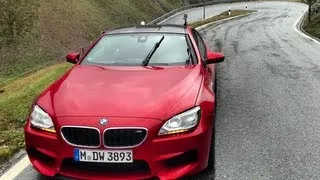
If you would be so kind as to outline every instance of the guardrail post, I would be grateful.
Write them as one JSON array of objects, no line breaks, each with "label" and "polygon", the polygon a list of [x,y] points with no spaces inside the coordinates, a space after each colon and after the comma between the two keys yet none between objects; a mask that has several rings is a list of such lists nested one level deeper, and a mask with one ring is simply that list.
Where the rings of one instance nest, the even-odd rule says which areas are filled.
[{"label": "guardrail post", "polygon": [[206,18],[205,11],[206,11],[205,7],[206,9],[205,5],[206,7],[205,1],[206,0],[204,0],[203,9],[203,20],[207,19]]}]

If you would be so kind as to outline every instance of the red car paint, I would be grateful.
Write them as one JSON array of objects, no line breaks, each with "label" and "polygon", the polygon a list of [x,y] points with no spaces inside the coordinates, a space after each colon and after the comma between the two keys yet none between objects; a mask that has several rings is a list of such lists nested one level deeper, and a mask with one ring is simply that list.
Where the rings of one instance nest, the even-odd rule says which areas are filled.
[{"label": "red car paint", "polygon": [[[193,35],[191,26],[185,27],[186,33],[190,38],[196,53],[199,64],[179,66],[162,66],[157,68],[138,66],[83,66],[78,63],[62,77],[45,90],[37,99],[36,104],[49,114],[53,121],[56,133],[50,133],[31,127],[29,117],[25,127],[25,133],[26,147],[29,158],[35,169],[47,176],[53,176],[60,175],[68,177],[83,179],[145,179],[149,178],[170,179],[176,179],[199,172],[205,169],[208,165],[209,153],[214,126],[215,96],[212,88],[215,77],[215,63],[224,59],[223,55],[207,50],[207,66],[201,59],[200,53]],[[60,131],[62,126],[82,126],[95,127],[101,132],[110,127],[142,127],[148,130],[146,138],[141,145],[132,148],[135,160],[144,160],[149,168],[148,172],[141,173],[111,172],[100,172],[80,170],[64,164],[64,160],[72,158],[75,147],[65,142]],[[201,118],[199,123],[193,131],[171,135],[159,136],[158,133],[163,124],[172,117],[196,106],[201,106]],[[197,157],[192,161],[175,165],[168,165],[169,160],[174,160],[186,154],[190,152]],[[101,118],[109,119],[107,127],[98,123]],[[69,54],[67,58],[72,59],[78,58],[77,54]],[[101,145],[95,149],[108,150],[105,146]]]}]

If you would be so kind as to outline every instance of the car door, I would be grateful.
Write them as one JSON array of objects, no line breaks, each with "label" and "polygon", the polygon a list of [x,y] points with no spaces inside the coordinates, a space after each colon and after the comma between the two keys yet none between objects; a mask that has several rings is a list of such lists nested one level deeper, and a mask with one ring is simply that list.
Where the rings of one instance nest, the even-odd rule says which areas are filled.
[{"label": "car door", "polygon": [[205,77],[204,82],[207,87],[213,92],[214,82],[215,65],[211,64],[210,65],[206,65],[205,63],[207,59],[207,46],[203,40],[200,34],[194,29],[192,30],[194,38],[197,44],[197,46],[199,50],[201,56],[201,60],[203,63],[204,64],[203,69],[205,73]]}]

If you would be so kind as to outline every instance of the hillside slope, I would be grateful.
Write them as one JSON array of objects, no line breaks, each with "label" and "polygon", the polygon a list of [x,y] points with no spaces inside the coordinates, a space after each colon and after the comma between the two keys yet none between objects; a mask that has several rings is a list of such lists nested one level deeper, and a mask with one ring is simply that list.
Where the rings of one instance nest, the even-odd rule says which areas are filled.
[{"label": "hillside slope", "polygon": [[181,0],[120,0],[70,0],[66,1],[62,0],[8,0],[0,1],[0,82],[29,70],[36,68],[44,64],[53,64],[57,58],[71,50],[75,50],[97,37],[102,30],[113,28],[126,25],[133,25],[138,23],[142,20],[151,20],[183,4]]}]

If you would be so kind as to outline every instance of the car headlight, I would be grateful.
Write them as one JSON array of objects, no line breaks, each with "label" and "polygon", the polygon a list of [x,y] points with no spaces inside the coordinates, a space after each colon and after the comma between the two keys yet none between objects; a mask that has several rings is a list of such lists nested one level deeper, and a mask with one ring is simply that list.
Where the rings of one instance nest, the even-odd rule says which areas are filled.
[{"label": "car headlight", "polygon": [[198,107],[196,107],[192,109],[175,116],[168,120],[162,127],[158,133],[158,135],[164,135],[180,133],[189,131],[193,129],[198,124],[200,117],[200,107],[196,106]]},{"label": "car headlight", "polygon": [[31,122],[31,126],[45,131],[54,133],[55,131],[53,123],[51,117],[37,105],[35,105],[32,113],[31,114],[30,118]]}]

